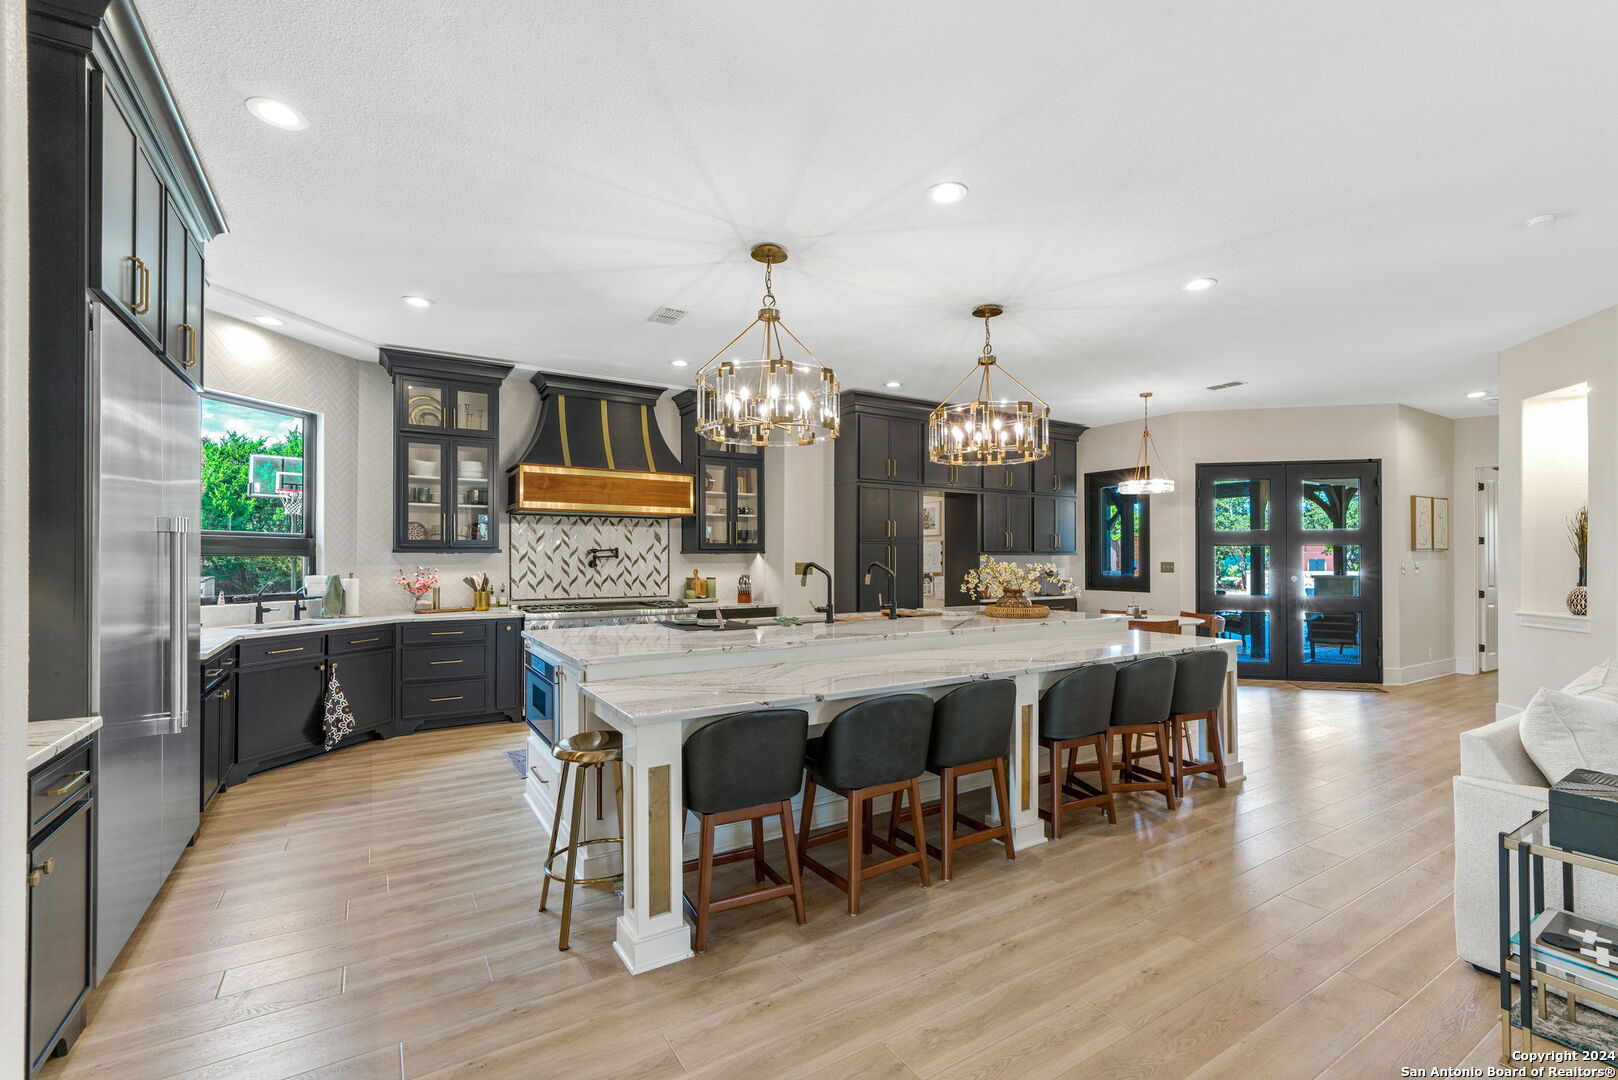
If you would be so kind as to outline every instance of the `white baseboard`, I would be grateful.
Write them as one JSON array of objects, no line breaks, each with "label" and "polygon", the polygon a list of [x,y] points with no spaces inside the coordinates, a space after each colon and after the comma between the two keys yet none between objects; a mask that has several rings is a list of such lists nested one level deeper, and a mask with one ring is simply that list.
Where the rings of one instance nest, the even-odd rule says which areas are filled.
[{"label": "white baseboard", "polygon": [[1399,668],[1389,668],[1384,670],[1383,684],[1401,686],[1450,675],[1456,673],[1456,660],[1452,657]]}]

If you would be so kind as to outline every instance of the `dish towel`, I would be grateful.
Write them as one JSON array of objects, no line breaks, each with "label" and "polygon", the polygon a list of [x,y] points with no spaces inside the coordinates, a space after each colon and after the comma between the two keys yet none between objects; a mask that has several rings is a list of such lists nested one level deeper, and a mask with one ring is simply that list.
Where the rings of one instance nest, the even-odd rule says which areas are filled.
[{"label": "dish towel", "polygon": [[321,610],[321,616],[328,618],[340,617],[344,614],[345,600],[345,590],[339,575],[333,574],[326,579]]},{"label": "dish towel", "polygon": [[325,698],[323,723],[325,739],[324,749],[330,751],[346,736],[355,730],[355,722],[345,695],[338,680],[336,662],[331,662],[329,669],[329,676]]}]

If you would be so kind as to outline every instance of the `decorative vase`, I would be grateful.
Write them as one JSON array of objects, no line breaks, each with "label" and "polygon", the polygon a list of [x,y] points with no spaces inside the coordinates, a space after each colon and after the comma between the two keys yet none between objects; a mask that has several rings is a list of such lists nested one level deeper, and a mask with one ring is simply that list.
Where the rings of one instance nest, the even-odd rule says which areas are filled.
[{"label": "decorative vase", "polygon": [[1022,589],[1005,589],[997,600],[984,608],[983,614],[989,617],[1015,619],[1036,619],[1048,617],[1050,610],[1047,606],[1030,603]]},{"label": "decorative vase", "polygon": [[415,596],[413,610],[417,613],[422,613],[432,611],[434,606],[430,593],[422,593]]},{"label": "decorative vase", "polygon": [[485,611],[490,610],[491,592],[486,590],[474,590],[474,610],[479,611]]},{"label": "decorative vase", "polygon": [[1588,614],[1587,579],[1587,567],[1580,566],[1577,585],[1567,594],[1566,603],[1570,613],[1577,616],[1584,616]]}]

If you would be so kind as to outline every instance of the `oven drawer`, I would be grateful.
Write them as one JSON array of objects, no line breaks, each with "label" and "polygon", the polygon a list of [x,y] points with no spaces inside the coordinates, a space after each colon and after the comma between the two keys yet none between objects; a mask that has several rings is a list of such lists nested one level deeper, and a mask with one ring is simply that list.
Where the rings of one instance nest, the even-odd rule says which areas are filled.
[{"label": "oven drawer", "polygon": [[407,719],[418,719],[488,712],[488,683],[484,678],[464,681],[451,681],[406,685],[402,691],[402,714]]},{"label": "oven drawer", "polygon": [[468,678],[482,676],[486,670],[487,646],[483,644],[456,645],[412,646],[403,651],[402,678],[407,681],[429,679],[436,680]]}]

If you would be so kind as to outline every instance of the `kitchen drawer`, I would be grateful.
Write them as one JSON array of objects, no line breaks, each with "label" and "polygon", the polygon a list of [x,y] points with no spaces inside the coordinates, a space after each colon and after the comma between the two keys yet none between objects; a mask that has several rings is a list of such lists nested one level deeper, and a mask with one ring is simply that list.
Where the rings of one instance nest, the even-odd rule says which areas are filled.
[{"label": "kitchen drawer", "polygon": [[395,640],[395,628],[391,625],[379,625],[326,634],[326,653],[333,656],[352,652],[388,648],[392,648]]},{"label": "kitchen drawer", "polygon": [[243,667],[306,659],[323,655],[323,643],[320,634],[271,637],[263,640],[246,642],[238,646],[239,665]]},{"label": "kitchen drawer", "polygon": [[487,669],[487,644],[474,644],[420,645],[409,647],[402,654],[402,678],[407,681],[481,677]]},{"label": "kitchen drawer", "polygon": [[85,792],[93,783],[92,743],[85,742],[36,770],[30,777],[30,829],[37,828],[60,808]]},{"label": "kitchen drawer", "polygon": [[402,626],[402,639],[405,644],[450,644],[486,640],[490,620],[465,620],[445,623],[408,623]]},{"label": "kitchen drawer", "polygon": [[237,664],[237,655],[235,647],[230,647],[214,654],[203,662],[203,681],[205,685],[229,674]]},{"label": "kitchen drawer", "polygon": [[485,712],[488,708],[488,682],[482,679],[406,685],[402,691],[402,713],[405,719],[419,719]]}]

